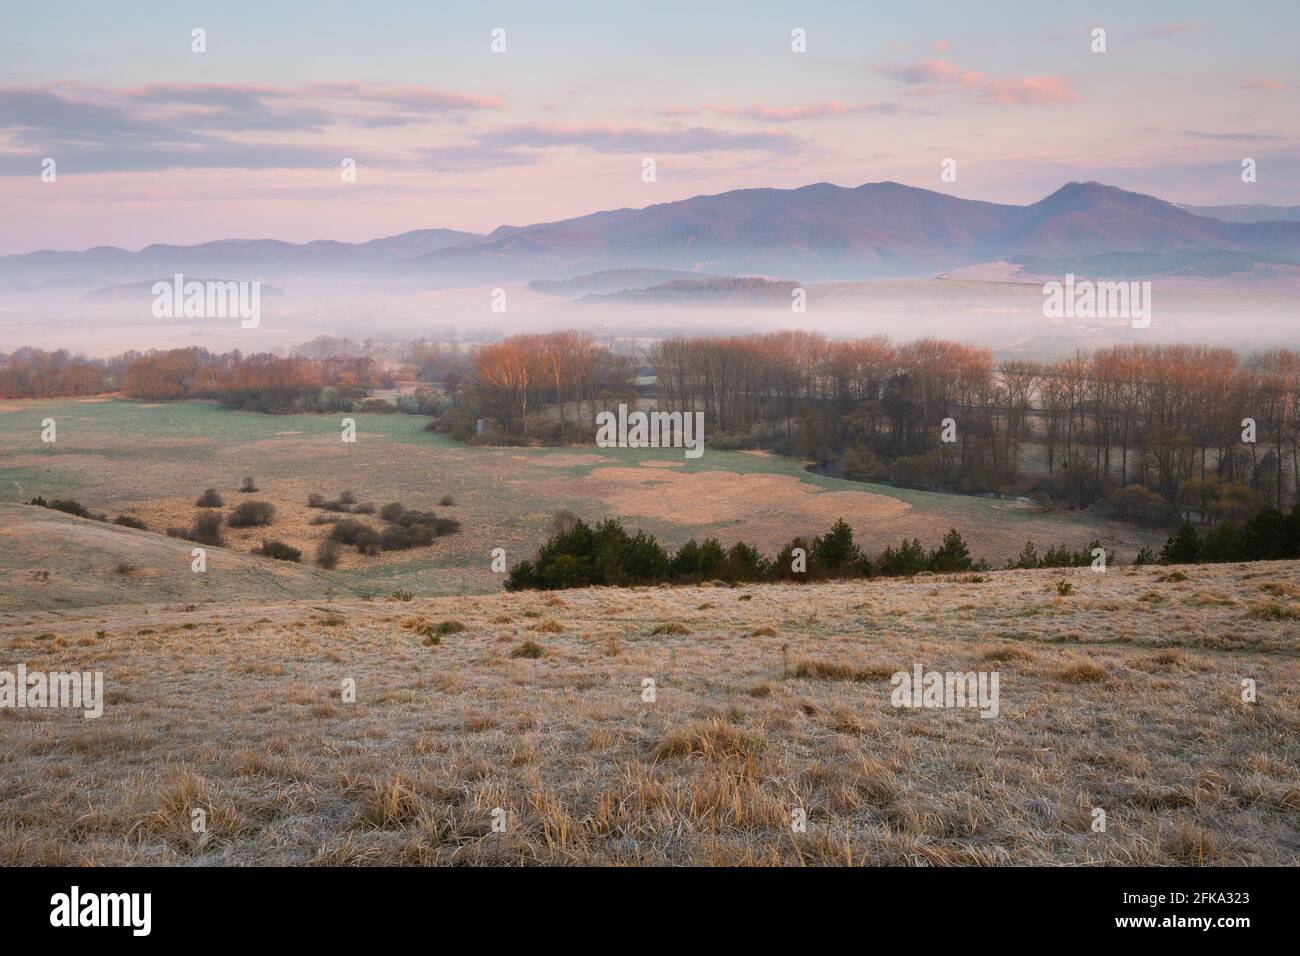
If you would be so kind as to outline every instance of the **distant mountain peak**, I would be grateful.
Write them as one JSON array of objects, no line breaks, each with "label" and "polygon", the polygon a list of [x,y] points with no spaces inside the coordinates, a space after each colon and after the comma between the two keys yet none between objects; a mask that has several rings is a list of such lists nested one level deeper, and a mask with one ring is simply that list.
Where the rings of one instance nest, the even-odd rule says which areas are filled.
[{"label": "distant mountain peak", "polygon": [[27,282],[91,277],[122,282],[178,271],[248,278],[275,276],[325,278],[374,274],[409,283],[562,280],[611,269],[683,274],[798,276],[812,280],[916,276],[1025,255],[1057,260],[1110,255],[1179,255],[1210,252],[1266,254],[1288,260],[1300,258],[1300,221],[1230,222],[1199,215],[1158,198],[1094,181],[1071,181],[1029,206],[984,202],[889,180],[849,187],[821,181],[794,188],[747,188],[518,226],[501,226],[485,236],[444,229],[418,229],[361,243],[229,239],[189,246],[157,244],[135,253],[103,247],[79,253],[46,252],[0,258],[0,278]]}]

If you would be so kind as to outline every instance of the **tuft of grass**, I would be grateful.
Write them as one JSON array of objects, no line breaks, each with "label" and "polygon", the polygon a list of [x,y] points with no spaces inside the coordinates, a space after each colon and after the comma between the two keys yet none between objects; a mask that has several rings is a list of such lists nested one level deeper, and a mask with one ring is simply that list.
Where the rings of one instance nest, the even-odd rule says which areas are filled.
[{"label": "tuft of grass", "polygon": [[707,760],[720,760],[754,758],[763,748],[765,743],[761,737],[741,729],[718,718],[714,718],[708,722],[697,724],[668,736],[654,750],[655,760],[674,758],[697,758]]},{"label": "tuft of grass", "polygon": [[1066,667],[1057,673],[1057,679],[1070,684],[1084,684],[1105,682],[1109,679],[1109,675],[1105,669],[1090,661],[1074,663]]},{"label": "tuft of grass", "polygon": [[651,636],[672,635],[689,635],[692,633],[690,629],[679,623],[671,622],[655,626],[651,632]]},{"label": "tuft of grass", "polygon": [[361,813],[361,822],[373,830],[403,829],[416,819],[422,807],[417,796],[401,777],[396,775],[385,781],[374,781]]},{"label": "tuft of grass", "polygon": [[1283,597],[1295,596],[1300,593],[1300,589],[1287,582],[1269,582],[1260,586],[1262,590],[1276,596]]},{"label": "tuft of grass", "polygon": [[1253,606],[1247,614],[1248,619],[1277,621],[1286,620],[1292,620],[1300,618],[1300,610],[1294,605],[1284,605],[1274,602],[1267,602]]},{"label": "tuft of grass", "polygon": [[803,661],[796,664],[791,675],[796,678],[818,680],[838,680],[858,682],[867,682],[890,678],[896,669],[881,666],[862,668],[839,662],[819,661]]},{"label": "tuft of grass", "polygon": [[519,659],[540,659],[546,655],[544,648],[539,644],[531,640],[527,640],[510,651],[509,657]]},{"label": "tuft of grass", "polygon": [[443,620],[434,626],[434,633],[440,637],[463,632],[467,630],[466,626],[458,620]]},{"label": "tuft of grass", "polygon": [[777,632],[775,628],[769,625],[765,625],[753,629],[749,633],[749,637],[772,637],[776,636]]},{"label": "tuft of grass", "polygon": [[1183,582],[1189,580],[1189,576],[1181,570],[1177,570],[1159,575],[1156,580],[1160,583],[1174,583]]},{"label": "tuft of grass", "polygon": [[987,662],[998,663],[1008,663],[1016,661],[1028,661],[1033,660],[1037,657],[1031,652],[1021,647],[1014,645],[1003,645],[991,649],[983,653],[980,659]]},{"label": "tuft of grass", "polygon": [[537,622],[528,629],[538,633],[562,633],[566,630],[562,624],[554,620],[549,619]]},{"label": "tuft of grass", "polygon": [[1062,579],[1055,584],[1055,588],[1059,596],[1069,596],[1073,591],[1073,584],[1065,579]]}]

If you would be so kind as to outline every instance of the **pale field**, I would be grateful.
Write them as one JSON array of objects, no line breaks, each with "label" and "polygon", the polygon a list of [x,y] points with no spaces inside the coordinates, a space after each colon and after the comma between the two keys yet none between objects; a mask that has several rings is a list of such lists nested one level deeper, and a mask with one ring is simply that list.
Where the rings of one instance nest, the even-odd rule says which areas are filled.
[{"label": "pale field", "polygon": [[[134,577],[114,577],[117,559],[100,534],[44,525],[16,504],[36,496],[77,499],[93,511],[137,517],[157,532],[193,524],[197,495],[210,486],[223,495],[226,514],[243,499],[268,500],[277,510],[272,527],[225,531],[230,550],[209,558],[252,569],[244,558],[266,538],[277,538],[303,551],[304,567],[291,570],[260,565],[283,594],[310,599],[332,589],[341,594],[383,596],[400,589],[427,596],[497,591],[501,578],[490,570],[492,549],[503,548],[510,564],[532,556],[549,534],[554,513],[564,508],[590,521],[614,516],[675,548],[691,537],[717,536],[725,546],[742,539],[773,555],[794,536],[823,534],[840,516],[850,523],[863,549],[873,555],[907,537],[933,548],[953,526],[968,540],[973,555],[1000,567],[1032,538],[1041,553],[1053,545],[1081,549],[1095,537],[1127,564],[1142,546],[1159,547],[1164,535],[1085,513],[1040,513],[1021,502],[917,491],[835,479],[805,471],[800,462],[778,456],[707,449],[701,459],[688,460],[676,449],[472,448],[424,431],[424,417],[356,413],[358,441],[340,442],[340,415],[265,415],[230,411],[205,402],[143,403],[114,399],[8,401],[0,412],[0,583],[0,607],[94,601],[107,588],[114,603],[202,600],[225,586],[187,576],[188,558],[172,570],[147,557]],[[309,565],[329,526],[309,523],[323,512],[305,507],[311,493],[333,498],[346,490],[376,507],[392,501],[457,519],[464,529],[427,547],[364,557],[345,547],[339,569],[324,578]],[[31,571],[51,571],[44,597],[26,594]],[[49,416],[59,424],[56,444],[42,445],[40,422]],[[259,492],[243,496],[237,491],[244,476],[254,476]],[[140,536],[135,544],[149,555],[157,545]],[[54,555],[43,534],[53,534],[61,546]],[[359,519],[382,527],[375,515]]]},{"label": "pale field", "polygon": [[[108,704],[97,721],[66,711],[0,710],[0,864],[869,864],[1294,865],[1300,861],[1300,677],[1296,652],[1300,562],[1184,568],[1185,580],[1160,568],[1018,572],[812,585],[664,588],[364,600],[349,596],[307,601],[256,594],[188,604],[111,604],[54,609],[47,603],[14,601],[0,613],[0,667],[103,670]],[[972,710],[894,709],[888,675],[917,663],[934,670],[998,670],[1001,715],[983,720]],[[419,632],[444,620],[465,625],[432,645]],[[1257,681],[1258,701],[1241,701],[1242,679]],[[807,812],[807,833],[790,832],[794,809]],[[1093,807],[1107,812],[1106,832],[1091,832]],[[206,812],[207,833],[192,832],[192,810]],[[505,810],[506,832],[491,832],[493,809]],[[529,640],[541,647],[539,658],[513,656]],[[356,680],[356,703],[340,699],[346,678]],[[656,681],[656,700],[642,700],[644,679]],[[689,633],[652,633],[666,623]]]}]

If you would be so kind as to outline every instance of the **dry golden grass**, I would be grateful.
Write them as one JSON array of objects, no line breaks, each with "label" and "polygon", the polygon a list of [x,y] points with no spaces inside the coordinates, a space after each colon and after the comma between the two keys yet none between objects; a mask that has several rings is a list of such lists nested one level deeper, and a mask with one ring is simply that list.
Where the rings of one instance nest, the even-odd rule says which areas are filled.
[{"label": "dry golden grass", "polygon": [[[1160,568],[991,573],[978,585],[956,576],[802,586],[599,589],[554,595],[500,594],[390,602],[353,599],[137,605],[0,612],[0,667],[103,670],[108,704],[98,721],[69,712],[0,709],[0,864],[752,864],[756,865],[1297,864],[1300,844],[1300,688],[1295,619],[1249,613],[1262,595],[1300,594],[1300,563],[1196,567],[1193,584],[1158,580]],[[917,664],[931,670],[1000,670],[1000,717],[982,720],[975,711],[894,709],[889,675]],[[689,634],[651,636],[656,624],[680,621]],[[1107,810],[1107,833],[1091,832],[1092,807]],[[1243,679],[1256,681],[1258,701],[1241,701]],[[1073,585],[1068,601],[1055,599],[1062,572]],[[806,812],[807,833],[791,833],[792,814]]]}]

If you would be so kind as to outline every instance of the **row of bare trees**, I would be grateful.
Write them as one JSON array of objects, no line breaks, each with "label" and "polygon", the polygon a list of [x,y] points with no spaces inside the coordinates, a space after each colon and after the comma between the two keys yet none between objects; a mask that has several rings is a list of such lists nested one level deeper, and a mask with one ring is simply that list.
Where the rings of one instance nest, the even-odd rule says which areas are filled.
[{"label": "row of bare trees", "polygon": [[550,406],[556,409],[560,431],[572,420],[574,424],[589,419],[597,405],[605,407],[612,401],[631,399],[637,363],[629,356],[616,353],[597,343],[590,334],[576,331],[518,334],[475,349],[471,354],[474,373],[475,398],[483,415],[497,421],[507,434],[528,437],[531,417],[546,412]]},{"label": "row of bare trees", "polygon": [[[1231,349],[1187,345],[1117,346],[1048,363],[1013,360],[995,362],[989,349],[930,339],[895,345],[882,337],[837,341],[812,332],[796,331],[747,336],[665,339],[651,350],[660,408],[704,410],[712,432],[770,441],[789,453],[830,463],[851,449],[861,449],[886,462],[929,456],[942,478],[963,478],[965,488],[993,488],[1016,482],[1028,472],[1065,473],[1094,489],[1141,484],[1173,501],[1188,481],[1245,483],[1279,506],[1295,493],[1300,467],[1300,353],[1277,348],[1243,358]],[[952,443],[944,442],[944,419],[953,419]]]}]

